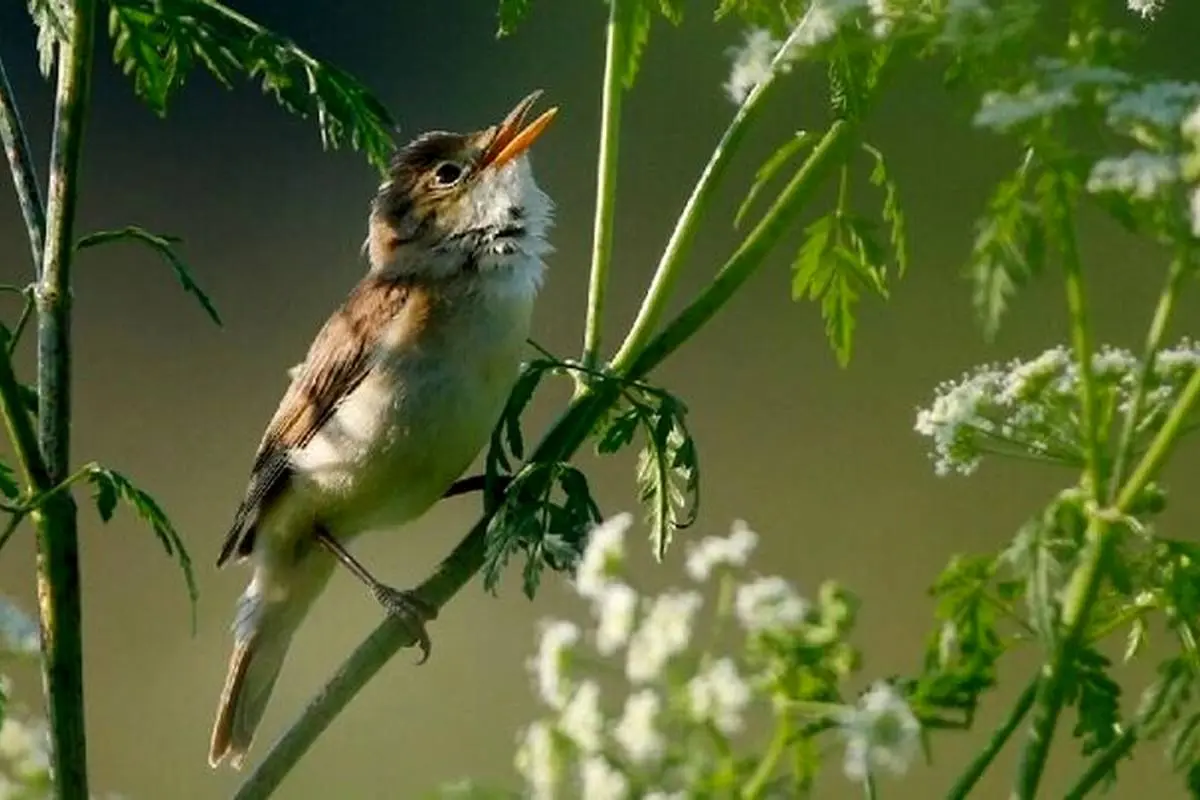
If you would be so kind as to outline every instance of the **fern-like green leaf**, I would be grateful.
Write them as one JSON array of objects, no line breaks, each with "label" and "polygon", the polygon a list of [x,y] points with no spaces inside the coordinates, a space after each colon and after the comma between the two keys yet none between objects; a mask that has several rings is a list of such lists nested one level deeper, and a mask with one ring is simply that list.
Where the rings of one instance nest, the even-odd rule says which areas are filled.
[{"label": "fern-like green leaf", "polygon": [[128,478],[119,472],[100,466],[95,466],[89,472],[87,477],[93,488],[98,513],[104,523],[110,521],[118,501],[123,501],[144,522],[151,528],[166,552],[178,562],[186,583],[190,603],[193,631],[196,625],[196,608],[199,595],[191,559],[184,543],[168,516],[153,497],[138,487]]},{"label": "fern-like green leaf", "polygon": [[511,35],[519,24],[528,16],[531,6],[531,0],[500,0],[498,8],[498,36],[504,36]]},{"label": "fern-like green leaf", "polygon": [[109,0],[109,27],[116,64],[133,80],[135,92],[159,115],[165,114],[171,95],[181,86],[194,63],[199,61],[221,84],[229,86],[238,74],[256,80],[290,112],[316,121],[325,148],[348,146],[363,151],[372,163],[383,170],[392,150],[391,132],[395,126],[385,108],[371,92],[346,73],[311,56],[288,39],[278,35],[215,0]]},{"label": "fern-like green leaf", "polygon": [[71,21],[72,8],[69,0],[29,0],[28,9],[37,30],[37,39],[38,65],[43,76],[49,77],[55,63],[59,45],[67,40]]},{"label": "fern-like green leaf", "polygon": [[152,248],[171,268],[184,291],[194,296],[203,309],[213,322],[219,326],[223,323],[219,314],[211,300],[195,280],[189,267],[178,255],[175,247],[183,241],[178,237],[161,234],[155,234],[135,226],[128,226],[121,229],[96,232],[81,238],[77,245],[79,250],[115,242],[135,242],[144,244]]}]

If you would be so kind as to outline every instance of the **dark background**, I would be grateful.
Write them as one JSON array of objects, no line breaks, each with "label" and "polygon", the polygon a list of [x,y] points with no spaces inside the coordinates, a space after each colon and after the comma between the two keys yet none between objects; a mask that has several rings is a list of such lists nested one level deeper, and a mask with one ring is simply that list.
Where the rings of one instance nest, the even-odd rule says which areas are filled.
[{"label": "dark background", "polygon": [[[133,475],[165,504],[192,551],[202,591],[198,635],[189,635],[187,599],[177,572],[148,533],[127,514],[103,528],[81,507],[90,749],[95,788],[141,798],[217,798],[231,791],[237,776],[210,771],[204,760],[212,714],[226,665],[231,607],[248,574],[211,568],[262,428],[316,328],[365,268],[357,253],[376,176],[354,153],[322,153],[314,125],[284,114],[250,85],[228,93],[197,72],[162,121],[141,106],[111,62],[104,37],[86,145],[79,232],[134,223],[186,237],[185,255],[226,319],[224,330],[212,327],[151,253],[131,246],[89,252],[76,267],[75,460],[100,459]],[[866,678],[916,667],[932,610],[924,590],[952,553],[994,548],[1070,474],[990,463],[973,479],[935,479],[912,422],[936,383],[980,361],[1032,354],[1065,339],[1064,305],[1057,275],[1047,275],[1021,296],[999,339],[988,347],[975,327],[960,270],[990,184],[1016,163],[1012,149],[970,126],[970,98],[950,96],[933,68],[910,65],[901,70],[869,126],[869,137],[889,155],[911,226],[912,268],[889,304],[864,303],[852,367],[840,371],[826,345],[817,309],[788,297],[788,246],[657,377],[689,401],[704,468],[705,507],[692,536],[724,532],[733,518],[744,517],[765,536],[759,565],[780,571],[807,592],[832,576],[862,594],[860,641],[867,648]],[[534,153],[538,179],[558,203],[557,249],[535,322],[535,337],[560,353],[577,353],[584,315],[605,14],[602,2],[540,3],[515,38],[495,39],[493,1],[336,3],[294,0],[238,3],[240,9],[365,80],[394,112],[404,139],[428,128],[468,129],[490,124],[534,86],[562,112]],[[341,716],[280,791],[280,798],[411,797],[445,779],[508,776],[516,730],[535,713],[523,668],[539,616],[579,612],[553,578],[533,605],[510,579],[497,601],[471,585],[433,627],[436,654],[421,670],[399,656]],[[639,83],[625,104],[615,258],[606,342],[613,346],[634,312],[677,212],[733,109],[721,90],[739,25],[712,25],[706,4],[689,4],[689,21],[677,31],[658,20]],[[348,651],[380,618],[361,586],[339,573],[296,641],[252,756],[257,758]],[[1164,254],[1090,219],[1084,243],[1099,341],[1139,347],[1163,275]],[[801,68],[773,97],[689,262],[683,297],[704,283],[735,242],[728,221],[755,167],[788,132],[823,121],[822,75]],[[362,539],[357,552],[399,586],[419,581],[465,530],[477,511],[477,498],[447,502],[401,532]],[[18,2],[0,7],[0,42],[44,176],[53,89],[37,75],[30,24]],[[974,736],[938,737],[935,764],[882,787],[885,797],[926,798],[943,791],[1028,676],[1033,662],[1022,654],[1006,663],[1001,686]],[[1153,28],[1142,66],[1194,80],[1200,13],[1173,1]],[[0,280],[27,281],[28,252],[15,200],[0,190]],[[1114,796],[1182,796],[1153,745],[1130,767]],[[32,536],[25,529],[0,560],[0,588],[33,609]],[[635,506],[631,458],[592,467],[598,497],[608,513]],[[1178,532],[1195,530],[1200,504],[1182,492],[1200,468],[1194,448],[1185,448],[1169,473],[1177,492],[1169,520]],[[566,396],[560,386],[540,397],[530,425],[541,428]],[[1015,747],[978,796],[1005,797]],[[1172,335],[1198,332],[1195,294],[1180,305]],[[1076,770],[1065,747],[1049,778],[1059,790]],[[859,796],[833,769],[818,796]],[[653,581],[679,580],[681,548]],[[1137,690],[1149,676],[1142,667],[1119,670]],[[20,672],[28,701],[36,702],[36,674]],[[864,211],[874,215],[878,196],[858,190]],[[652,573],[642,548],[638,569]]]}]

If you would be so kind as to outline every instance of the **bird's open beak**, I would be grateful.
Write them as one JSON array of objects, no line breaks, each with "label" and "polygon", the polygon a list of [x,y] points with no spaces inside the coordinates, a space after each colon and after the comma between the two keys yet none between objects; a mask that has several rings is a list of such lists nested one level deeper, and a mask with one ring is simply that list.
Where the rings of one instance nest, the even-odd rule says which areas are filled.
[{"label": "bird's open beak", "polygon": [[523,125],[525,117],[542,92],[538,90],[531,93],[518,103],[500,124],[499,129],[481,160],[483,168],[498,168],[524,153],[544,131],[557,113],[557,107],[550,108],[527,125]]}]

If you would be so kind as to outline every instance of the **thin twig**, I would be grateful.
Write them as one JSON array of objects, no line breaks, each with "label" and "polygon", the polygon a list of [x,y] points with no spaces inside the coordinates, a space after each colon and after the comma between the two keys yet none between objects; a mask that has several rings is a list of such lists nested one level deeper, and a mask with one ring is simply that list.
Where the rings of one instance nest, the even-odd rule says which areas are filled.
[{"label": "thin twig", "polygon": [[[45,252],[38,287],[38,400],[39,444],[51,484],[59,483],[68,473],[71,418],[71,259],[81,155],[89,98],[95,30],[96,0],[75,0],[71,14],[70,36],[60,49],[46,222]],[[86,800],[88,793],[82,652],[82,617],[76,507],[68,493],[57,493],[32,514],[38,529],[38,589],[44,680],[52,742],[51,753],[56,798]]]},{"label": "thin twig", "polygon": [[0,59],[0,137],[6,153],[23,217],[25,222],[36,276],[40,277],[45,231],[45,207],[42,200],[32,160],[28,141],[11,86],[2,59]]}]

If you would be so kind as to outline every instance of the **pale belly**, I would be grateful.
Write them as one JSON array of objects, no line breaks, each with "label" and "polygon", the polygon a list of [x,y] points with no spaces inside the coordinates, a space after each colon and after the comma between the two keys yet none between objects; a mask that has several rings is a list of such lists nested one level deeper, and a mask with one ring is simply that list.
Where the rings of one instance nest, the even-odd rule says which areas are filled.
[{"label": "pale belly", "polygon": [[383,361],[343,403],[311,443],[293,457],[299,491],[315,519],[341,540],[349,539],[365,531],[397,527],[425,513],[468,468],[487,443],[516,377],[528,329],[527,316],[483,339],[469,335],[455,352],[396,355]]}]

